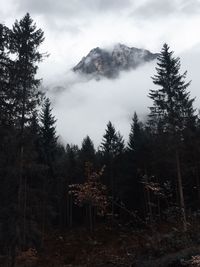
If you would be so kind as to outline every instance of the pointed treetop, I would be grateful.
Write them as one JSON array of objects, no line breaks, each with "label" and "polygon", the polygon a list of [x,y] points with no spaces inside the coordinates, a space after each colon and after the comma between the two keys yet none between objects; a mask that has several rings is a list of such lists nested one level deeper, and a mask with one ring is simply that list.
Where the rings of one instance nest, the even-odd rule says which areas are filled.
[{"label": "pointed treetop", "polygon": [[44,33],[41,29],[37,29],[36,23],[34,23],[32,18],[31,18],[29,13],[27,13],[20,21],[16,20],[13,26],[11,37],[11,50],[13,53],[17,53],[20,57],[33,62],[38,62],[42,60],[44,56],[44,54],[38,52],[38,48],[43,42],[45,38],[44,37]]},{"label": "pointed treetop", "polygon": [[124,142],[123,138],[120,133],[121,132],[116,132],[115,128],[109,120],[105,134],[103,136],[103,140],[101,144],[101,147],[102,151],[105,155],[109,155],[113,157],[117,156],[118,155],[123,152],[124,148]]},{"label": "pointed treetop", "polygon": [[169,45],[164,44],[158,59],[156,70],[157,73],[152,77],[153,83],[159,87],[158,89],[150,90],[149,96],[153,101],[153,107],[150,107],[150,120],[152,125],[158,124],[159,129],[167,130],[175,132],[183,130],[186,126],[189,120],[193,120],[195,116],[193,106],[194,99],[190,98],[190,94],[187,90],[188,86],[190,85],[190,81],[188,82],[185,81],[187,72],[180,74],[180,59],[173,56],[173,51],[170,51]]},{"label": "pointed treetop", "polygon": [[129,136],[128,146],[128,150],[132,152],[136,151],[137,149],[138,142],[140,142],[140,140],[142,137],[143,127],[142,129],[142,124],[143,123],[139,122],[138,117],[136,112],[135,111],[132,119],[131,128],[131,130]]}]

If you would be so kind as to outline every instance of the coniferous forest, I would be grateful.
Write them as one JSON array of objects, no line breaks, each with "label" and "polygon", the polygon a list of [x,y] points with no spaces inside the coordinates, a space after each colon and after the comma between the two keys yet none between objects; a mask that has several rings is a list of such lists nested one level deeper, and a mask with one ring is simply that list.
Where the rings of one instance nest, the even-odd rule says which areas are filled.
[{"label": "coniferous forest", "polygon": [[84,137],[80,148],[75,144],[64,145],[59,141],[56,129],[56,119],[53,115],[51,102],[41,89],[41,80],[36,77],[39,65],[48,55],[40,52],[40,47],[45,41],[45,34],[35,23],[28,13],[20,20],[15,22],[11,29],[0,23],[0,266],[10,267],[41,266],[63,267],[78,266],[200,266],[199,230],[200,214],[200,122],[194,99],[190,95],[190,82],[187,78],[187,72],[181,73],[181,62],[168,45],[164,44],[157,59],[157,63],[148,97],[152,100],[147,121],[140,121],[133,106],[131,126],[128,144],[112,122],[107,123],[101,143],[97,150],[89,136]]}]

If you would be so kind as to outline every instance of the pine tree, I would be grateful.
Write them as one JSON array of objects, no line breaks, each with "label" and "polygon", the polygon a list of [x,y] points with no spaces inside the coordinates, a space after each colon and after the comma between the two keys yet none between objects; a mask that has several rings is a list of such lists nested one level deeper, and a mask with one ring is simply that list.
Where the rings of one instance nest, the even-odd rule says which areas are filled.
[{"label": "pine tree", "polygon": [[54,156],[56,149],[57,140],[55,123],[56,123],[55,117],[52,115],[52,111],[51,104],[49,99],[48,97],[45,101],[42,109],[40,121],[41,123],[40,129],[41,133],[41,139],[44,156],[44,163],[46,163],[51,169],[52,167],[52,161],[53,163]]},{"label": "pine tree", "polygon": [[103,140],[101,144],[101,148],[103,157],[103,162],[106,166],[106,174],[107,172],[106,183],[107,185],[110,190],[112,203],[112,214],[114,217],[114,204],[116,196],[116,192],[117,176],[118,174],[115,173],[117,165],[119,165],[118,167],[122,167],[118,164],[117,164],[117,160],[121,157],[124,151],[124,142],[123,138],[119,132],[116,132],[115,128],[109,120],[105,134],[103,136]]},{"label": "pine tree", "polygon": [[0,24],[0,127],[8,123],[8,117],[9,107],[8,109],[9,104],[8,93],[9,73],[9,64],[10,62],[7,50],[9,45],[8,30],[3,24]]},{"label": "pine tree", "polygon": [[103,136],[103,140],[101,144],[101,148],[104,155],[109,157],[114,158],[118,155],[123,152],[124,148],[124,142],[123,138],[119,132],[116,132],[115,128],[109,120],[105,134]]},{"label": "pine tree", "polygon": [[29,143],[27,126],[28,126],[33,113],[40,102],[41,91],[39,90],[40,80],[35,77],[38,68],[37,64],[43,59],[43,54],[39,52],[39,48],[44,40],[43,31],[37,28],[29,14],[26,14],[21,20],[15,22],[11,30],[6,29],[6,34],[8,37],[6,44],[11,60],[9,58],[9,71],[6,77],[7,88],[6,101],[9,118],[9,123],[13,125],[16,141],[15,154],[15,158],[13,161],[13,170],[15,167],[15,175],[19,176],[15,180],[17,184],[15,192],[18,196],[14,195],[17,199],[16,220],[13,238],[12,254],[14,260],[15,248],[23,249],[30,240],[28,228],[27,217],[27,210],[28,196],[27,191],[30,185],[29,179],[31,170],[30,166],[33,164],[33,158],[29,157],[31,153]]},{"label": "pine tree", "polygon": [[66,179],[65,186],[67,186],[67,192],[65,191],[64,197],[66,200],[66,206],[65,210],[66,216],[66,224],[71,227],[73,223],[73,201],[72,196],[69,192],[70,190],[69,186],[70,184],[79,183],[83,181],[83,179],[80,179],[79,155],[80,152],[78,146],[72,145],[67,144],[66,149]]},{"label": "pine tree", "polygon": [[27,122],[31,117],[34,110],[40,102],[41,98],[41,91],[39,90],[40,80],[35,77],[38,69],[37,63],[41,62],[44,58],[44,54],[40,53],[39,50],[40,45],[44,42],[44,34],[41,29],[37,29],[36,25],[33,21],[28,12],[20,21],[16,20],[13,26],[12,30],[10,34],[10,49],[12,53],[15,57],[14,65],[12,69],[12,80],[11,87],[15,88],[15,114],[19,128],[20,128],[21,134],[23,134],[24,128]]},{"label": "pine tree", "polygon": [[92,141],[89,136],[87,136],[83,139],[82,146],[80,152],[80,156],[82,163],[83,166],[85,166],[85,163],[88,162],[93,163],[94,165],[95,161],[95,150],[94,145]]},{"label": "pine tree", "polygon": [[50,225],[56,213],[57,217],[59,213],[58,208],[58,194],[57,189],[58,182],[56,174],[56,156],[57,142],[56,129],[55,125],[56,121],[52,114],[52,110],[50,101],[47,97],[43,104],[39,122],[40,128],[40,133],[41,155],[41,162],[46,168],[45,174],[43,179],[42,192],[42,234],[44,237],[47,225]]},{"label": "pine tree", "polygon": [[180,147],[183,140],[183,133],[186,128],[194,122],[195,122],[195,118],[193,106],[194,99],[190,99],[190,95],[187,89],[190,83],[185,81],[187,71],[180,75],[180,59],[173,57],[173,52],[168,50],[170,49],[168,45],[164,43],[161,53],[158,58],[157,66],[156,68],[157,74],[152,77],[154,84],[159,86],[159,89],[151,90],[149,96],[153,101],[153,107],[150,108],[150,123],[154,122],[153,123],[157,132],[160,133],[168,134],[173,145],[173,150],[174,150],[176,166],[180,206],[182,214],[183,223],[184,231],[187,227],[184,198],[183,191],[182,176],[180,156]]},{"label": "pine tree", "polygon": [[131,130],[129,136],[128,147],[127,151],[129,155],[129,160],[131,160],[131,164],[134,165],[135,169],[138,171],[143,173],[143,174],[147,172],[147,165],[149,155],[150,137],[148,129],[143,123],[139,121],[136,113],[135,111],[133,118],[132,117]]},{"label": "pine tree", "polygon": [[143,132],[142,125],[139,121],[138,118],[136,111],[132,119],[131,130],[129,136],[128,146],[128,150],[131,152],[135,152],[139,150],[141,145]]},{"label": "pine tree", "polygon": [[178,134],[180,136],[181,132],[189,125],[195,120],[193,105],[194,99],[190,99],[190,94],[187,89],[191,82],[185,82],[187,71],[180,75],[180,59],[173,57],[173,52],[168,50],[170,49],[168,45],[164,44],[160,55],[157,60],[158,60],[156,69],[157,73],[152,79],[154,84],[159,86],[160,89],[150,90],[149,96],[153,101],[154,106],[150,108],[150,118],[156,121],[157,125],[161,127],[164,132],[168,132],[174,135]]}]

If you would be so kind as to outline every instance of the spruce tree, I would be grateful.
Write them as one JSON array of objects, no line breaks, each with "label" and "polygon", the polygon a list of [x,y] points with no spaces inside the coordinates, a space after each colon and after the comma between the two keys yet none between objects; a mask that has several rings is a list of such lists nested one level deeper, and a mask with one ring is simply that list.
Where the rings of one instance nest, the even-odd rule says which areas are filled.
[{"label": "spruce tree", "polygon": [[50,101],[47,97],[43,104],[39,122],[40,126],[40,133],[41,155],[41,162],[45,167],[46,171],[43,179],[42,194],[43,198],[42,217],[42,233],[44,237],[47,225],[51,225],[51,223],[55,216],[59,216],[58,209],[58,180],[56,174],[56,156],[57,142],[56,129],[55,125],[56,121],[52,114],[52,110]]},{"label": "spruce tree", "polygon": [[11,125],[13,122],[13,116],[11,116],[11,114],[13,115],[13,104],[14,100],[13,95],[13,91],[10,85],[11,77],[11,67],[13,66],[13,62],[10,58],[10,52],[9,48],[10,44],[10,31],[5,25],[1,24],[0,25],[0,127],[3,125]]},{"label": "spruce tree", "polygon": [[150,136],[148,127],[138,120],[138,117],[136,112],[135,111],[133,118],[132,117],[131,130],[129,136],[127,151],[129,156],[130,164],[131,164],[135,167],[134,173],[135,171],[140,173],[140,176],[145,173],[147,173],[148,167],[149,157],[149,153],[151,150],[150,146],[152,141]]},{"label": "spruce tree", "polygon": [[43,105],[41,114],[40,119],[41,126],[40,127],[41,137],[42,149],[43,147],[44,163],[46,163],[52,170],[52,163],[54,159],[54,155],[56,150],[57,138],[56,133],[56,129],[55,125],[56,121],[55,117],[52,115],[52,111],[51,104],[49,98],[47,98],[44,103]]},{"label": "spruce tree", "polygon": [[124,148],[124,142],[123,138],[119,132],[116,132],[115,128],[111,122],[109,121],[107,125],[107,128],[105,134],[103,135],[103,139],[101,144],[101,148],[104,155],[105,156],[107,156],[111,158],[115,158],[118,155],[123,152]]},{"label": "spruce tree", "polygon": [[83,165],[87,162],[93,163],[94,165],[95,161],[95,150],[94,145],[90,137],[88,136],[87,136],[83,139],[82,146],[80,152],[81,162],[82,160]]},{"label": "spruce tree", "polygon": [[193,104],[194,100],[193,98],[190,98],[190,93],[186,91],[190,83],[185,81],[187,72],[186,71],[182,74],[180,74],[180,68],[181,66],[179,57],[173,57],[173,51],[169,51],[170,47],[166,44],[164,44],[161,52],[157,60],[158,60],[156,70],[157,74],[152,77],[153,83],[159,86],[159,89],[150,90],[149,96],[153,101],[153,107],[150,107],[150,118],[156,121],[158,127],[158,124],[163,131],[171,133],[180,136],[181,132],[189,125],[195,120]]},{"label": "spruce tree", "polygon": [[15,168],[15,174],[17,177],[15,180],[17,184],[16,187],[15,203],[17,202],[15,230],[15,235],[13,238],[12,254],[14,260],[15,250],[17,246],[20,250],[24,249],[30,240],[30,231],[34,231],[32,227],[28,228],[31,224],[26,222],[31,216],[27,216],[28,208],[27,203],[31,203],[28,200],[28,190],[31,185],[29,179],[31,175],[33,160],[31,151],[28,138],[28,126],[33,113],[40,102],[41,94],[39,87],[41,81],[35,77],[37,72],[38,67],[37,65],[43,58],[43,54],[39,52],[39,48],[44,40],[43,31],[37,28],[29,14],[28,13],[19,21],[15,22],[11,30],[5,30],[8,37],[8,50],[10,54],[9,67],[9,71],[6,79],[8,86],[6,98],[6,102],[9,112],[9,123],[13,125],[14,129],[16,142],[15,153],[15,160],[13,160],[13,168]]},{"label": "spruce tree", "polygon": [[128,148],[129,151],[134,153],[135,152],[139,149],[140,149],[141,142],[142,136],[142,126],[138,119],[137,113],[135,111],[133,116],[131,126],[131,130],[129,135]]},{"label": "spruce tree", "polygon": [[109,121],[107,125],[107,128],[105,133],[103,136],[103,140],[101,144],[101,149],[103,157],[103,161],[106,166],[106,170],[105,174],[107,174],[106,180],[106,184],[107,184],[109,189],[110,189],[112,204],[112,214],[114,217],[114,204],[116,196],[116,191],[117,177],[118,173],[116,173],[116,168],[118,167],[122,167],[119,165],[117,161],[119,160],[122,155],[124,151],[124,142],[123,138],[119,132],[116,132],[115,128],[111,122]]},{"label": "spruce tree", "polygon": [[187,71],[180,75],[180,68],[181,66],[179,58],[173,57],[173,53],[167,44],[164,44],[161,52],[158,58],[156,70],[157,74],[152,77],[154,84],[159,86],[159,88],[154,90],[150,90],[149,96],[153,101],[153,107],[150,108],[150,123],[155,126],[155,131],[158,133],[168,134],[170,138],[168,141],[173,145],[172,150],[174,151],[175,157],[177,177],[180,206],[180,207],[182,213],[183,225],[185,231],[187,227],[184,198],[183,191],[183,182],[181,166],[180,151],[180,147],[183,140],[183,133],[186,128],[190,125],[195,122],[195,118],[193,106],[194,99],[190,98],[190,95],[187,89],[191,82],[185,82]]},{"label": "spruce tree", "polygon": [[16,58],[12,70],[12,82],[11,86],[15,89],[15,114],[19,128],[20,128],[21,134],[23,134],[25,126],[31,117],[32,113],[40,102],[41,98],[41,92],[39,88],[40,83],[40,79],[35,77],[38,69],[38,63],[41,62],[45,55],[38,50],[44,40],[44,34],[42,30],[37,28],[36,24],[33,21],[28,12],[20,21],[16,20],[13,26],[12,30],[10,34],[10,49],[12,53]]}]

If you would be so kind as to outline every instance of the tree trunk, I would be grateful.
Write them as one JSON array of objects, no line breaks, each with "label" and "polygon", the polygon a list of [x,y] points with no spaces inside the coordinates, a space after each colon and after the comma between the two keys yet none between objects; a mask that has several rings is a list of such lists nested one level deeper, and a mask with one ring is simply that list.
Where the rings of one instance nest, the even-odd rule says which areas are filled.
[{"label": "tree trunk", "polygon": [[46,184],[47,174],[46,177],[43,178],[43,183],[42,198],[42,208],[41,206],[42,212],[42,247],[44,244],[45,235],[46,227],[46,192],[47,188]]},{"label": "tree trunk", "polygon": [[148,177],[146,173],[144,176],[144,181],[146,186],[145,187],[145,192],[146,198],[145,196],[146,204],[146,208],[147,214],[149,217],[150,223],[152,228],[153,224],[153,214],[152,210],[151,201],[150,191],[148,187]]},{"label": "tree trunk", "polygon": [[196,178],[197,190],[198,198],[199,204],[200,202],[200,183],[199,174],[199,170],[197,162],[197,160],[195,166],[196,164],[196,169],[195,167],[196,171]]},{"label": "tree trunk", "polygon": [[73,203],[72,199],[72,195],[68,193],[67,200],[67,224],[71,229],[73,221],[72,216],[73,216],[72,211],[72,207]]},{"label": "tree trunk", "polygon": [[[22,194],[23,184],[23,180],[24,160],[24,135],[25,115],[25,108],[26,90],[26,86],[24,83],[23,88],[22,107],[21,119],[20,126],[21,127],[20,132],[20,140],[19,138],[20,144],[19,152],[20,154],[19,173],[19,177],[18,194],[18,222],[17,220],[19,230],[18,237],[19,248],[22,249],[22,247],[24,245],[25,247],[24,241],[22,246],[22,244],[22,240],[24,236],[25,223],[26,223],[24,219],[23,222],[23,231],[21,228],[21,219],[23,212],[24,214],[23,205],[23,199]],[[25,195],[24,197],[24,202],[25,200]],[[25,206],[25,201],[24,204]]]},{"label": "tree trunk", "polygon": [[114,183],[113,168],[113,159],[111,155],[110,162],[110,175],[111,189],[111,193],[112,205],[111,209],[113,210],[111,210],[112,216],[112,220],[114,220]]},{"label": "tree trunk", "polygon": [[24,200],[23,215],[23,243],[25,247],[26,241],[26,217],[27,201],[27,177],[25,177],[24,180]]},{"label": "tree trunk", "polygon": [[92,209],[92,205],[90,204],[88,204],[88,209],[89,223],[89,228],[91,235],[93,232],[93,218]]},{"label": "tree trunk", "polygon": [[[18,240],[18,249],[20,249],[22,250],[23,243],[22,238],[23,240],[22,233],[23,233],[22,230],[21,226],[22,224],[23,204],[22,189],[23,191],[23,164],[24,152],[24,148],[22,144],[22,138],[21,136],[20,145],[20,154],[19,171],[19,175],[18,190],[17,194],[18,202],[17,219],[16,223],[16,227],[17,231],[16,232],[16,236]],[[23,223],[24,225],[24,220]]]},{"label": "tree trunk", "polygon": [[183,226],[183,230],[186,231],[187,231],[187,225],[185,209],[184,198],[183,192],[182,177],[180,163],[180,158],[178,149],[176,149],[176,158],[177,174],[178,185],[179,199],[179,203],[181,211]]}]

